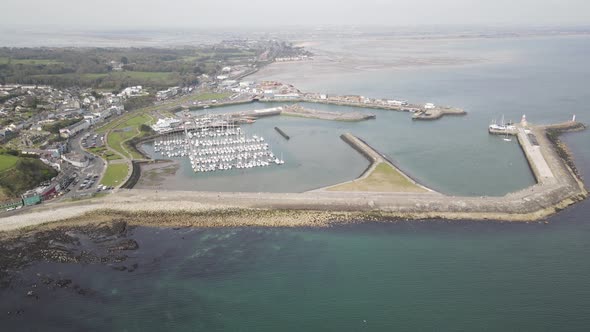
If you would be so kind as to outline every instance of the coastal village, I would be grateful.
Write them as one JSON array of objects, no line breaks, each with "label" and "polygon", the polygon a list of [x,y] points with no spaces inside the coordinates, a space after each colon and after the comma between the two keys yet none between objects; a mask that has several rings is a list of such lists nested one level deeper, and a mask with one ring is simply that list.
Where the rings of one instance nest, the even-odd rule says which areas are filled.
[{"label": "coastal village", "polygon": [[[0,211],[8,211],[67,195],[72,190],[83,197],[112,189],[118,186],[101,184],[109,165],[119,162],[125,158],[120,151],[113,150],[107,140],[110,136],[106,134],[95,134],[94,130],[124,117],[131,111],[152,105],[180,104],[180,99],[193,98],[211,103],[222,102],[240,97],[239,93],[231,92],[240,86],[239,80],[257,71],[260,67],[273,62],[302,61],[311,59],[311,54],[303,49],[272,40],[247,40],[238,39],[223,41],[208,48],[198,48],[199,52],[214,52],[196,59],[199,66],[205,61],[216,61],[212,71],[200,75],[197,81],[162,89],[152,85],[133,85],[114,90],[87,88],[77,86],[62,88],[40,84],[0,84],[0,152],[6,166],[0,169],[4,182],[0,191]],[[13,177],[22,179],[23,175],[14,169],[24,165],[22,160],[35,163],[34,169],[43,172],[44,176],[38,176],[38,187],[31,188],[32,183],[16,184]],[[124,57],[119,60],[106,60],[105,65],[114,74],[133,74],[132,70],[137,64]],[[14,60],[26,64],[35,64],[37,60]],[[174,115],[174,109],[167,109],[165,114]],[[157,110],[151,114],[156,118],[160,115]]]}]

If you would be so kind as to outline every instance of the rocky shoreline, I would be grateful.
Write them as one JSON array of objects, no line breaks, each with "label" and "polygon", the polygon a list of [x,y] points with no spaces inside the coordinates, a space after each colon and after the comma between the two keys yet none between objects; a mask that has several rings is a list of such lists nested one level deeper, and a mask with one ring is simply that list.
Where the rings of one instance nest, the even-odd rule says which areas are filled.
[{"label": "rocky shoreline", "polygon": [[[28,308],[34,307],[34,303],[44,298],[56,296],[56,292],[68,292],[82,296],[92,296],[96,293],[90,288],[84,287],[72,276],[65,276],[60,273],[48,272],[40,266],[49,263],[56,263],[68,265],[100,265],[107,266],[116,271],[123,271],[132,272],[138,268],[137,264],[127,262],[130,252],[139,249],[139,244],[132,237],[131,227],[127,222],[120,220],[101,221],[109,218],[98,218],[91,222],[83,225],[65,222],[61,225],[47,225],[36,228],[1,234],[0,239],[0,291],[21,294],[23,298],[31,299],[24,302]],[[17,316],[25,313],[25,307],[15,307],[0,315]]]},{"label": "rocky shoreline", "polygon": [[[148,210],[140,208],[134,210],[131,205],[127,205],[128,210],[118,209],[101,209],[91,210],[80,215],[61,220],[39,224],[0,233],[0,249],[3,253],[0,257],[0,291],[10,291],[33,301],[37,301],[53,294],[57,291],[68,292],[77,296],[97,296],[95,291],[82,285],[75,277],[67,277],[50,273],[38,272],[35,267],[40,263],[62,263],[68,265],[100,265],[122,273],[133,273],[139,266],[132,258],[141,245],[134,237],[133,230],[139,226],[174,229],[195,228],[281,227],[300,228],[329,227],[361,223],[375,223],[418,222],[434,219],[441,220],[441,216],[436,213],[399,213],[374,210],[358,211],[338,211],[240,208],[230,208],[210,207],[194,210]],[[450,219],[472,220],[494,219],[492,213],[485,216],[446,213],[444,217],[448,223]],[[10,316],[23,314],[26,308],[16,307],[5,314]],[[22,279],[24,270],[28,279]],[[547,221],[536,221],[542,223]]]}]

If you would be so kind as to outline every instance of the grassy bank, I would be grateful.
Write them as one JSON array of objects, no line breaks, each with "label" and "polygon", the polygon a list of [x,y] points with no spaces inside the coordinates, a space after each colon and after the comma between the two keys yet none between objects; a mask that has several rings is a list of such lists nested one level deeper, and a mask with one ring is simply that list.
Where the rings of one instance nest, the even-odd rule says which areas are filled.
[{"label": "grassy bank", "polygon": [[105,174],[101,180],[100,184],[107,186],[111,186],[115,187],[123,183],[123,182],[127,176],[129,171],[129,166],[125,163],[116,163],[118,164],[109,163],[106,170]]},{"label": "grassy bank", "polygon": [[21,158],[12,156],[0,155],[0,160],[3,160],[2,164],[9,167],[0,172],[0,199],[16,198],[26,191],[34,188],[44,181],[49,180],[57,175],[57,171],[35,158]]},{"label": "grassy bank", "polygon": [[132,147],[126,144],[126,142],[136,137],[143,135],[143,132],[139,129],[143,124],[148,125],[154,123],[154,118],[147,114],[136,114],[120,121],[114,126],[112,128],[107,138],[107,143],[111,148],[125,156],[126,156],[132,159],[142,159],[143,157]]},{"label": "grassy bank", "polygon": [[387,163],[381,162],[375,168],[369,175],[360,179],[332,187],[327,190],[332,191],[369,192],[427,192],[425,189],[415,184],[404,176],[397,170],[392,167]]},{"label": "grassy bank", "polygon": [[112,152],[105,147],[96,147],[94,148],[89,148],[88,151],[89,151],[95,155],[100,157],[108,161],[117,160],[123,159],[120,156],[115,153]]},{"label": "grassy bank", "polygon": [[12,168],[16,165],[19,159],[15,156],[9,155],[0,155],[0,173]]}]

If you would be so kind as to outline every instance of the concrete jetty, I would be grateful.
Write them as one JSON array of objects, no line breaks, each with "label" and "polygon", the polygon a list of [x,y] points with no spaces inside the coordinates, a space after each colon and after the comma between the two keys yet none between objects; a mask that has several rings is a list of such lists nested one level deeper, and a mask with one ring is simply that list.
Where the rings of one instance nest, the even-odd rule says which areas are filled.
[{"label": "concrete jetty", "polygon": [[416,111],[412,117],[412,120],[435,120],[440,118],[446,115],[465,115],[467,114],[464,110],[456,108],[444,107],[438,107],[440,108],[427,109],[423,109]]},{"label": "concrete jetty", "polygon": [[551,184],[555,183],[555,177],[541,151],[541,147],[535,134],[527,133],[524,128],[520,127],[517,132],[517,136],[521,147],[524,152],[530,167],[536,179],[537,183],[542,184]]}]

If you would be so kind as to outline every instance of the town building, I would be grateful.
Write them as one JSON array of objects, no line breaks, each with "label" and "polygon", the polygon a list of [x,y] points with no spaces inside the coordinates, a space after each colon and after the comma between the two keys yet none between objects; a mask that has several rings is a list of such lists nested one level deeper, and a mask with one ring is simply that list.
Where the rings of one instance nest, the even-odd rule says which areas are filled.
[{"label": "town building", "polygon": [[81,168],[87,167],[89,164],[89,160],[85,156],[78,154],[74,153],[71,153],[67,154],[63,154],[60,158],[76,167]]},{"label": "town building", "polygon": [[166,118],[162,119],[157,119],[159,120],[155,124],[151,126],[153,130],[159,133],[164,133],[169,131],[177,127],[181,124],[181,121],[177,119],[173,118]]},{"label": "town building", "polygon": [[179,93],[180,89],[179,87],[171,87],[165,90],[159,91],[156,94],[156,99],[159,100],[165,100],[171,98],[175,96]]},{"label": "town building", "polygon": [[91,124],[88,120],[83,120],[64,128],[60,129],[60,136],[64,138],[68,138],[74,136],[80,132],[84,130],[89,128]]},{"label": "town building", "polygon": [[121,93],[118,94],[119,97],[129,97],[142,96],[147,94],[143,91],[143,87],[141,86],[131,86],[133,87],[128,87],[124,89]]}]

